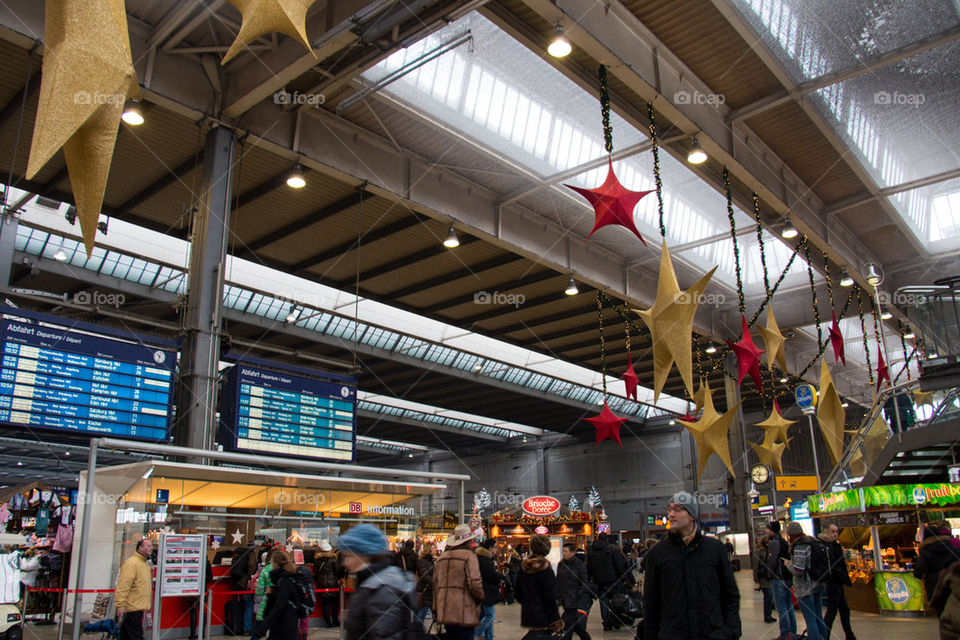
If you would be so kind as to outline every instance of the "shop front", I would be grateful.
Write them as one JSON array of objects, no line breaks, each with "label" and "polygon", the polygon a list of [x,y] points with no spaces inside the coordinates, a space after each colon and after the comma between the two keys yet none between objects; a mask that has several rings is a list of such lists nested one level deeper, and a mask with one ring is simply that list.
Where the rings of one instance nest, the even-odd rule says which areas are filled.
[{"label": "shop front", "polygon": [[526,500],[518,507],[494,513],[489,520],[489,534],[497,543],[498,548],[514,548],[518,546],[525,546],[533,535],[541,534],[556,539],[576,544],[578,548],[585,548],[604,525],[602,511],[592,512],[568,509],[562,505],[558,499],[550,496],[535,496]]}]

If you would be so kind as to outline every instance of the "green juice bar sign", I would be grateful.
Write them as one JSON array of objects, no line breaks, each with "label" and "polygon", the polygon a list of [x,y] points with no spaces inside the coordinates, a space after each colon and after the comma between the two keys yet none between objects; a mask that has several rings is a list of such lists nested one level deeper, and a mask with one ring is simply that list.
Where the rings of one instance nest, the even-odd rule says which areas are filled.
[{"label": "green juice bar sign", "polygon": [[960,504],[960,486],[946,483],[914,484],[877,486],[812,496],[808,501],[811,515],[819,515],[857,512],[873,508],[908,507],[941,507]]},{"label": "green juice bar sign", "polygon": [[843,513],[862,510],[862,500],[859,488],[845,491],[826,494],[819,494],[808,499],[809,514],[814,515],[833,513]]}]

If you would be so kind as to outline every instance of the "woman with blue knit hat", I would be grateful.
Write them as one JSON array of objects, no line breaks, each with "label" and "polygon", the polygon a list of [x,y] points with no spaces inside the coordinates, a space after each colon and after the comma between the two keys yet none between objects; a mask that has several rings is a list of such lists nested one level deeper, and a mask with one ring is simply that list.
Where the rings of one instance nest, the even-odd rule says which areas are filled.
[{"label": "woman with blue knit hat", "polygon": [[340,537],[338,546],[341,552],[343,567],[356,578],[356,589],[350,600],[350,604],[344,626],[347,640],[403,640],[406,636],[412,614],[416,606],[414,583],[402,569],[392,565],[387,539],[380,530],[370,524],[362,524],[352,528]]}]

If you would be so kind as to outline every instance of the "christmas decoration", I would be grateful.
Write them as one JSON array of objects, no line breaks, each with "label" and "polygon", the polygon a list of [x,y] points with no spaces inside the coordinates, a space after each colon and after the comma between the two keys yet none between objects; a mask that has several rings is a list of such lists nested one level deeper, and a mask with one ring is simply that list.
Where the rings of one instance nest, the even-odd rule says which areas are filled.
[{"label": "christmas decoration", "polygon": [[[731,236],[734,253],[738,300],[738,309],[741,314],[745,314],[745,308],[739,246],[736,230],[734,211],[732,201],[732,192],[728,169],[724,165],[722,173],[722,179],[726,196],[728,219],[730,226]],[[760,385],[756,385],[760,389]]]},{"label": "christmas decoration", "polygon": [[595,448],[602,441],[609,438],[614,440],[622,447],[620,432],[620,426],[628,419],[618,417],[612,413],[606,401],[605,400],[601,414],[590,418],[585,419],[592,424],[596,430],[596,437]]},{"label": "christmas decoration", "polygon": [[241,544],[244,536],[244,535],[237,527],[236,531],[231,534],[232,538],[232,544],[238,545]]},{"label": "christmas decoration", "polygon": [[600,64],[598,71],[598,80],[600,92],[601,114],[605,149],[608,154],[611,154],[613,150],[612,129],[610,122],[610,103],[609,92],[607,82],[607,74],[606,65]]},{"label": "christmas decoration", "polygon": [[934,391],[925,392],[918,389],[913,391],[912,395],[917,407],[925,405],[934,406],[933,399]]},{"label": "christmas decoration", "polygon": [[892,384],[890,379],[888,367],[884,361],[881,349],[878,347],[877,351],[876,386],[876,392],[879,392],[882,383],[884,379],[890,384]]},{"label": "christmas decoration", "polygon": [[765,251],[763,232],[760,213],[759,196],[755,191],[751,193],[752,198],[756,228],[757,241],[760,255],[765,293],[768,299],[771,294]]},{"label": "christmas decoration", "polygon": [[127,99],[141,97],[132,61],[127,21],[123,0],[90,0],[86,2],[51,1],[46,3],[42,78],[26,177],[33,179],[59,150],[63,150],[87,256],[91,257],[122,112]]},{"label": "christmas decoration", "polygon": [[765,438],[769,437],[773,440],[785,443],[788,441],[787,431],[791,425],[797,424],[796,421],[788,420],[782,417],[778,402],[774,399],[774,405],[770,415],[767,419],[755,425],[765,430]]},{"label": "christmas decoration", "polygon": [[703,471],[710,456],[715,454],[723,461],[730,473],[734,475],[729,447],[728,436],[730,425],[742,401],[742,399],[721,416],[714,408],[711,391],[707,382],[704,386],[704,407],[702,417],[697,422],[678,421],[690,431],[697,445],[698,461],[698,478],[702,476]]},{"label": "christmas decoration", "polygon": [[672,365],[676,364],[688,394],[693,395],[692,353],[692,339],[693,321],[703,293],[716,268],[702,277],[686,291],[680,290],[667,245],[663,240],[657,294],[653,307],[646,310],[633,309],[638,313],[650,330],[654,355],[654,403],[658,400]]},{"label": "christmas decoration", "polygon": [[655,121],[655,117],[653,107],[651,103],[647,103],[647,111],[649,122],[649,129],[653,162],[655,189],[657,195],[658,205],[658,213],[659,229],[662,239],[665,239],[664,213],[662,184],[659,155],[659,144]]},{"label": "christmas decoration", "polygon": [[474,511],[477,513],[482,513],[486,508],[491,507],[492,501],[489,493],[484,486],[479,493],[474,495]]},{"label": "christmas decoration", "polygon": [[706,390],[704,379],[700,378],[700,385],[697,391],[692,395],[692,399],[695,405],[694,413],[698,415],[703,408],[704,404],[705,388]]},{"label": "christmas decoration", "polygon": [[572,513],[580,510],[580,504],[577,500],[574,495],[571,495],[568,504],[568,510]]},{"label": "christmas decoration", "polygon": [[585,504],[588,505],[591,511],[598,507],[602,507],[602,501],[599,493],[596,486],[592,486],[589,493]]},{"label": "christmas decoration", "polygon": [[772,432],[767,432],[762,443],[758,444],[751,442],[749,444],[756,454],[760,463],[764,464],[771,468],[778,474],[782,474],[782,455],[789,441],[777,442]]},{"label": "christmas decoration", "polygon": [[829,333],[829,337],[835,357],[835,362],[841,362],[845,365],[844,343],[837,317],[835,312],[832,312],[832,324]]},{"label": "christmas decoration", "polygon": [[639,381],[633,367],[631,357],[628,350],[628,359],[626,371],[621,376],[625,383],[626,397],[634,399],[632,400],[637,401],[637,389]]},{"label": "christmas decoration", "polygon": [[645,241],[635,226],[633,209],[640,200],[652,191],[629,191],[618,180],[613,170],[611,157],[609,161],[607,178],[602,185],[594,189],[586,189],[567,184],[563,185],[584,196],[594,209],[596,217],[594,227],[587,236],[587,240],[600,228],[612,224],[621,225],[631,231],[646,245]]},{"label": "christmas decoration", "polygon": [[822,435],[827,447],[830,458],[833,464],[837,464],[843,449],[843,438],[845,419],[845,413],[842,403],[827,366],[825,358],[821,358],[821,372],[819,388],[819,399],[817,409],[817,417]]},{"label": "christmas decoration", "polygon": [[880,414],[877,414],[873,422],[863,437],[861,446],[856,449],[849,463],[851,474],[859,476],[865,475],[868,467],[876,458],[889,439],[889,427]]},{"label": "christmas decoration", "polygon": [[297,40],[313,54],[312,48],[307,37],[305,24],[307,11],[316,0],[227,0],[239,10],[242,16],[241,29],[220,64],[225,64],[244,49],[247,45],[263,35],[276,32],[283,33]]},{"label": "christmas decoration", "polygon": [[766,348],[768,370],[772,370],[775,362],[782,371],[786,372],[784,344],[785,338],[780,331],[771,305],[768,309],[767,316],[767,323],[765,327],[758,327]]},{"label": "christmas decoration", "polygon": [[760,357],[764,352],[755,346],[746,317],[742,315],[742,338],[737,342],[726,341],[736,354],[738,363],[738,372],[737,381],[739,386],[748,372],[758,390],[762,395],[762,380],[759,367]]},{"label": "christmas decoration", "polygon": [[868,374],[868,378],[870,386],[873,386],[873,371],[871,362],[867,336],[865,327],[865,323],[862,299],[862,289],[857,285],[856,287],[856,296],[858,307],[858,312],[861,328],[861,332],[863,340],[864,351],[866,360],[866,366]]}]

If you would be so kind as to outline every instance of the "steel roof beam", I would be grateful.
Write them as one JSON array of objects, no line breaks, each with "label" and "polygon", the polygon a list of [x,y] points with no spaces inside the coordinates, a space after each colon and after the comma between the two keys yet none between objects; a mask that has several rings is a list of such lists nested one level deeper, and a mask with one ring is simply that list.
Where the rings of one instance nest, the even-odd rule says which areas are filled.
[{"label": "steel roof beam", "polygon": [[958,168],[914,180],[878,190],[877,195],[857,196],[840,201],[826,204],[823,211],[827,214],[836,214],[876,200],[880,198],[888,197],[899,193],[937,184],[960,177],[960,168]]},{"label": "steel roof beam", "polygon": [[[494,258],[467,266],[403,288],[391,291],[391,296],[398,300],[411,294],[425,291],[438,286],[445,285],[466,277],[477,276],[482,273],[522,260],[523,258],[515,254],[505,253]],[[410,254],[403,258],[405,265],[420,261],[441,253],[447,249],[441,245],[414,254]],[[363,281],[378,275],[378,269],[372,269],[361,274],[360,280]],[[477,240],[473,236],[469,236],[463,240]],[[461,246],[465,243],[461,240]]]},{"label": "steel roof beam", "polygon": [[369,230],[362,234],[360,238],[345,241],[331,248],[304,259],[290,266],[288,271],[297,275],[329,260],[340,256],[366,243],[374,242],[424,222],[415,213],[411,216],[402,218],[386,225]]}]

